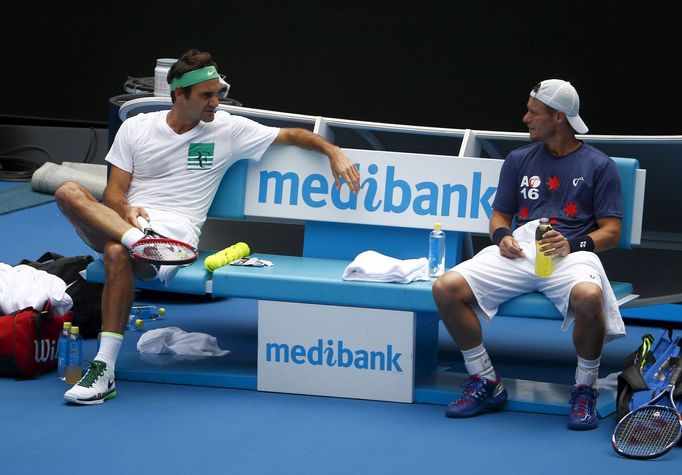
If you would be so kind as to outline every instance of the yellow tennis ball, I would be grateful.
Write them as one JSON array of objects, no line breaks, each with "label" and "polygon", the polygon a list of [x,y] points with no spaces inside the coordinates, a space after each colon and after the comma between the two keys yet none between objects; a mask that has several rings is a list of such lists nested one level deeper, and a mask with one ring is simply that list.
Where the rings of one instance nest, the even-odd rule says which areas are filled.
[{"label": "yellow tennis ball", "polygon": [[163,307],[160,307],[158,310],[159,316],[161,316],[165,315],[166,311],[167,310]]},{"label": "yellow tennis ball", "polygon": [[136,319],[135,322],[135,327],[138,328],[142,328],[144,324],[144,321],[141,319]]},{"label": "yellow tennis ball", "polygon": [[246,256],[250,254],[250,250],[249,246],[245,243],[244,242],[240,242],[236,244],[236,246],[239,252],[242,256]]},{"label": "yellow tennis ball", "polygon": [[220,256],[214,254],[207,257],[206,258],[204,262],[205,268],[209,271],[213,272],[212,271],[221,266],[221,262],[222,260]]}]

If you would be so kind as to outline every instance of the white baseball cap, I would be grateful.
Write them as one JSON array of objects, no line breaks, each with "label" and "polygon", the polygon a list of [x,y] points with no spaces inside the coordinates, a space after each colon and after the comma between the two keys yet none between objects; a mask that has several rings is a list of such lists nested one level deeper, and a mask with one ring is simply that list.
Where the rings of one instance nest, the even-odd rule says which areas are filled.
[{"label": "white baseball cap", "polygon": [[577,91],[569,82],[558,79],[549,79],[539,83],[530,91],[530,96],[538,100],[551,108],[564,112],[569,123],[576,132],[580,134],[584,134],[588,132],[588,128],[579,115],[579,97]]}]

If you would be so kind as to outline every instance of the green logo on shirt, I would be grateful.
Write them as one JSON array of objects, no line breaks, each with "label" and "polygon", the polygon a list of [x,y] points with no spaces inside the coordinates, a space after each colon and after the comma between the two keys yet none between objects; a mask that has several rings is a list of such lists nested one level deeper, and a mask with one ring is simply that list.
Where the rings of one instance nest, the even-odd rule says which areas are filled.
[{"label": "green logo on shirt", "polygon": [[208,170],[212,168],[214,156],[214,143],[194,143],[189,146],[187,165],[187,170]]}]

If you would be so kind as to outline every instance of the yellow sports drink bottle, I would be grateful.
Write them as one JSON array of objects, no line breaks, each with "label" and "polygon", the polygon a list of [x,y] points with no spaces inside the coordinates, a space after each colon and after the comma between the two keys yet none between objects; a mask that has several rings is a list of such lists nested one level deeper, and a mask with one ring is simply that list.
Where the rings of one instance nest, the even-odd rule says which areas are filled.
[{"label": "yellow sports drink bottle", "polygon": [[553,271],[553,265],[552,256],[545,255],[540,248],[539,242],[544,234],[552,228],[549,222],[548,218],[541,218],[535,233],[536,256],[535,267],[535,272],[537,276],[543,277],[547,277],[551,275]]},{"label": "yellow sports drink bottle", "polygon": [[250,248],[245,242],[239,242],[207,257],[204,262],[206,270],[212,272],[218,268],[226,265],[236,260],[249,255],[250,253]]}]

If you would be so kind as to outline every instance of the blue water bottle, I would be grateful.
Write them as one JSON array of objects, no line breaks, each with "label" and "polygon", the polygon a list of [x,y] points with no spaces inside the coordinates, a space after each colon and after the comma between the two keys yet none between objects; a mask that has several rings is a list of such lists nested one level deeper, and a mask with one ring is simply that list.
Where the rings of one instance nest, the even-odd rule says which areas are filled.
[{"label": "blue water bottle", "polygon": [[429,270],[429,277],[435,278],[443,274],[445,269],[445,233],[443,232],[441,223],[434,223],[434,229],[430,232],[429,239],[429,256],[428,260]]},{"label": "blue water bottle", "polygon": [[68,362],[66,370],[66,383],[72,385],[78,383],[82,376],[82,360],[83,342],[79,332],[79,326],[72,326],[68,346],[69,350],[68,355]]},{"label": "blue water bottle", "polygon": [[69,346],[69,340],[72,326],[71,322],[63,322],[63,328],[59,336],[58,343],[58,378],[64,382],[66,379],[66,370],[68,362]]}]

